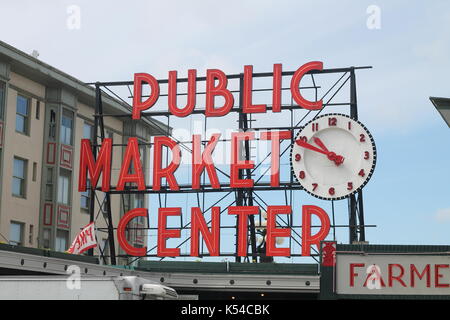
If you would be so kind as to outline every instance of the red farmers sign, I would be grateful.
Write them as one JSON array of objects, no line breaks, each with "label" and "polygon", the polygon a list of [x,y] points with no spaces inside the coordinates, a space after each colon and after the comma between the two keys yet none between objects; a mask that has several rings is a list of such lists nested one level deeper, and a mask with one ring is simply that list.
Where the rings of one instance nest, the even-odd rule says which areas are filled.
[{"label": "red farmers sign", "polygon": [[423,253],[415,254],[411,253],[395,254],[383,253],[362,255],[358,253],[344,252],[346,253],[338,253],[336,267],[336,285],[338,294],[383,295],[448,295],[450,286],[450,266],[448,253]]},{"label": "red farmers sign", "polygon": [[[242,141],[259,139],[271,141],[271,176],[270,185],[277,188],[280,184],[279,175],[280,141],[292,138],[292,132],[272,130],[259,133],[258,138],[255,132],[236,132],[231,135],[230,176],[229,187],[236,189],[248,189],[254,186],[254,180],[240,178],[239,172],[244,169],[252,169],[256,166],[252,160],[239,160],[239,147]],[[93,155],[90,141],[86,138],[81,141],[79,181],[79,192],[86,191],[87,174],[95,189],[101,176],[101,191],[110,192],[111,173],[112,139],[104,138],[96,159]],[[180,165],[181,159],[180,148],[176,141],[166,136],[154,136],[153,143],[152,191],[161,191],[162,178],[166,180],[170,190],[179,190],[179,185],[174,174]],[[191,207],[191,233],[190,256],[198,256],[200,236],[204,240],[211,256],[220,255],[220,207],[212,207],[211,228],[208,227],[200,207]],[[206,117],[218,117],[227,115],[234,106],[234,96],[227,87],[227,76],[219,69],[209,69],[206,75],[206,103],[204,112]],[[202,150],[201,135],[192,135],[192,163],[191,167],[192,189],[196,190],[200,189],[200,178],[205,169],[213,189],[221,189],[212,155],[221,135],[217,133],[212,135],[207,145]],[[302,255],[309,256],[312,245],[318,245],[327,237],[330,227],[330,221],[326,212],[317,206],[305,205],[302,209]],[[147,191],[137,137],[130,137],[128,141],[116,186],[116,191],[124,191],[126,183],[135,185],[138,191]],[[134,90],[132,119],[139,120],[142,112],[154,106],[160,95],[159,83],[152,75],[144,73],[139,73],[134,75]],[[186,117],[192,113],[196,105],[196,84],[198,80],[196,70],[189,70],[187,82],[187,104],[181,108],[177,105],[177,71],[170,71],[168,79],[168,111],[176,117]],[[277,215],[292,215],[292,206],[267,206],[267,219],[266,256],[290,256],[289,248],[276,248],[275,237],[290,237],[292,231],[287,228],[278,228],[275,222]],[[158,208],[158,221],[157,254],[162,257],[168,256],[175,257],[180,255],[179,248],[167,248],[166,241],[170,238],[180,238],[181,230],[167,229],[167,217],[182,215],[181,208],[177,207]],[[322,101],[309,101],[302,96],[299,89],[300,81],[305,74],[314,70],[323,70],[323,62],[309,62],[299,68],[291,77],[290,90],[294,101],[304,109],[317,110],[323,107]],[[248,216],[259,214],[259,206],[229,206],[227,213],[238,217],[238,256],[247,256],[247,244]],[[147,248],[135,248],[125,238],[126,225],[135,217],[148,217],[147,208],[136,208],[126,213],[121,219],[117,228],[117,235],[120,246],[128,255],[139,256],[146,255]],[[244,66],[243,113],[264,113],[268,109],[266,104],[252,104],[252,66]],[[282,64],[275,64],[273,70],[272,112],[281,112],[281,90]],[[162,155],[164,147],[171,152],[171,161],[167,166],[163,166]],[[318,232],[312,233],[311,222],[313,215],[320,220],[321,226]],[[150,96],[143,101],[142,85],[150,85]],[[214,99],[218,96],[223,97],[223,105],[216,107]]]}]

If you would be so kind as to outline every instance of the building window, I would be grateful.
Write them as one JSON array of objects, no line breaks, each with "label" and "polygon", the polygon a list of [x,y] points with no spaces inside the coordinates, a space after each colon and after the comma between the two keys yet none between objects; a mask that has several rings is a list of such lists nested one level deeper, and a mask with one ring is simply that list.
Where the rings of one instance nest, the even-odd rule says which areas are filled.
[{"label": "building window", "polygon": [[0,120],[2,120],[4,115],[5,96],[5,84],[2,82],[0,82]]},{"label": "building window", "polygon": [[29,245],[33,245],[34,231],[34,227],[35,226],[31,225],[29,227]]},{"label": "building window", "polygon": [[17,96],[16,115],[16,131],[27,135],[29,134],[29,119],[30,99],[24,97],[20,95]]},{"label": "building window", "polygon": [[56,238],[55,249],[57,251],[63,252],[67,250],[68,240],[68,231],[64,230],[57,230]]},{"label": "building window", "polygon": [[70,195],[70,172],[66,170],[62,169],[61,168],[60,173],[58,180],[58,202],[62,204],[69,205]]},{"label": "building window", "polygon": [[48,249],[50,248],[51,230],[51,229],[46,228],[44,229],[43,230],[43,247],[44,249]]},{"label": "building window", "polygon": [[36,182],[37,178],[37,163],[35,162],[33,162],[32,180],[34,182]]},{"label": "building window", "polygon": [[26,182],[27,160],[22,159],[15,157],[14,156],[13,171],[13,175],[12,192],[14,196],[23,197],[25,197]]},{"label": "building window", "polygon": [[93,140],[93,136],[94,130],[93,125],[89,124],[90,123],[85,122],[83,128],[83,138],[91,140],[91,143]]},{"label": "building window", "polygon": [[55,141],[56,133],[56,114],[55,110],[50,110],[50,114],[49,129],[48,133],[49,135],[49,140],[51,141]]},{"label": "building window", "polygon": [[90,202],[90,194],[91,192],[90,187],[91,189],[90,181],[91,180],[87,179],[86,187],[86,191],[82,192],[81,191],[80,201],[80,205],[82,209],[89,210]]},{"label": "building window", "polygon": [[36,116],[35,114],[36,120],[38,120],[40,119],[40,102],[39,99],[36,103]]},{"label": "building window", "polygon": [[45,190],[45,199],[48,201],[52,201],[53,199],[53,168],[47,168],[47,178]]},{"label": "building window", "polygon": [[23,223],[13,222],[11,222],[10,227],[10,232],[9,243],[12,245],[18,245],[18,246],[22,245],[23,241]]},{"label": "building window", "polygon": [[71,112],[67,110],[63,110],[63,112],[61,120],[61,126],[60,143],[68,145],[72,145],[72,141],[73,123],[73,112]]}]

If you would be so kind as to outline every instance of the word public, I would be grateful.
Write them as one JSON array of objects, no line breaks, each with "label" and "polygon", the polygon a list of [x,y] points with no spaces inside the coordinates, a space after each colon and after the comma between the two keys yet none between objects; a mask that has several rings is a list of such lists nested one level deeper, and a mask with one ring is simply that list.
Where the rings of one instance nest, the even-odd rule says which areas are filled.
[{"label": "word public", "polygon": [[[78,188],[80,192],[86,191],[88,176],[92,187],[97,189],[100,178],[102,192],[109,192],[111,187],[112,139],[104,138],[96,157],[94,157],[89,139],[82,139],[81,143]],[[154,136],[153,143],[152,191],[161,191],[162,179],[166,179],[169,189],[175,191],[180,189],[175,174],[181,162],[180,148],[177,142],[166,136]],[[191,256],[198,256],[200,236],[202,237],[211,256],[220,256],[220,207],[211,207],[211,228],[208,227],[203,214],[199,207],[192,207],[191,212]],[[201,135],[192,135],[192,189],[197,190],[201,188],[200,178],[205,170],[208,175],[212,189],[221,189],[212,154],[221,135],[217,133],[212,135],[207,144],[202,148]],[[215,69],[207,70],[206,81],[206,104],[205,115],[216,117],[226,115],[233,107],[234,99],[227,87],[227,77],[222,71]],[[305,205],[302,208],[302,255],[307,256],[311,255],[311,245],[318,245],[328,235],[330,227],[330,219],[324,210],[317,206]],[[124,192],[126,184],[134,185],[139,192],[151,188],[146,186],[137,137],[129,137],[115,190]],[[253,160],[242,160],[239,156],[239,148],[242,141],[257,139],[254,131],[250,132],[236,132],[231,134],[230,188],[239,189],[250,189],[254,187],[254,180],[241,178],[240,171],[255,168]],[[142,112],[152,107],[159,98],[159,82],[149,74],[140,73],[135,75],[132,119],[140,119]],[[287,215],[292,214],[292,206],[267,206],[267,220],[266,255],[271,256],[290,256],[289,248],[276,248],[276,237],[290,237],[292,231],[288,228],[279,228],[276,224],[276,216],[282,214]],[[162,257],[175,257],[180,255],[179,248],[166,248],[166,241],[171,238],[180,238],[181,231],[173,228],[167,229],[167,216],[181,216],[181,208],[177,207],[158,208],[158,221],[157,254]],[[176,92],[177,76],[176,71],[169,72],[168,104],[169,112],[176,116],[183,117],[190,115],[195,108],[196,84],[197,79],[195,70],[188,70],[188,90],[187,105],[181,109],[176,105]],[[271,169],[270,186],[279,187],[279,175],[280,141],[292,138],[292,131],[274,131],[259,132],[259,139],[271,141]],[[259,214],[260,207],[255,206],[231,206],[227,208],[229,215],[238,216],[238,256],[247,256],[248,216]],[[135,256],[146,256],[147,248],[136,248],[128,242],[125,233],[127,225],[134,217],[148,217],[147,208],[136,208],[126,213],[121,219],[117,228],[118,243],[127,254]],[[302,66],[292,75],[291,90],[293,98],[301,107],[312,110],[322,108],[322,101],[311,102],[302,97],[299,90],[300,81],[305,74],[313,70],[322,70],[323,66],[322,62],[310,62]],[[267,105],[252,105],[252,66],[244,66],[244,103],[242,113],[257,113],[266,112]],[[273,75],[273,91],[272,112],[281,112],[281,85],[282,69],[281,64],[275,64]],[[150,85],[151,93],[146,100],[142,102],[142,86],[145,82]],[[312,215],[321,221],[320,230],[313,234],[311,226]],[[167,148],[171,155],[171,161],[167,166],[163,166],[163,148]],[[218,108],[214,104],[215,96],[222,96],[225,100],[224,105]]]},{"label": "word public", "polygon": [[[227,88],[228,82],[226,74],[222,71],[218,69],[208,69],[206,75],[206,100],[204,114],[208,117],[219,117],[227,115],[233,107],[234,103],[234,98],[232,92]],[[160,93],[159,83],[152,75],[145,73],[136,73],[134,76],[134,85],[132,119],[136,120],[141,118],[141,112],[148,110],[157,103]],[[187,104],[181,109],[177,104],[177,71],[170,71],[168,75],[168,110],[172,115],[180,117],[185,117],[191,114],[196,106],[197,85],[197,71],[194,69],[188,70],[187,87]],[[310,101],[304,98],[300,92],[299,88],[300,82],[304,75],[312,71],[319,71],[323,70],[323,63],[319,61],[313,61],[305,64],[296,70],[291,79],[290,88],[293,100],[300,106],[305,109],[312,110],[317,110],[322,109],[323,105],[322,100],[316,101]],[[252,96],[253,66],[249,65],[244,67],[243,80],[243,97],[242,113],[265,113],[267,110],[267,104],[252,104]],[[272,108],[272,112],[281,112],[282,72],[282,64],[274,64],[273,71]],[[144,84],[149,84],[151,91],[149,96],[142,102],[143,92],[142,88]],[[219,107],[215,106],[215,97],[222,96],[224,100],[223,105]]]}]

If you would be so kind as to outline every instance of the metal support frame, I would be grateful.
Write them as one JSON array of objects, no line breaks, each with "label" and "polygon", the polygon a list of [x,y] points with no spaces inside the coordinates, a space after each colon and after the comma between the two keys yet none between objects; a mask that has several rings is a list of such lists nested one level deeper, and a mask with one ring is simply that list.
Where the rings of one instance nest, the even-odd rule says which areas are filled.
[{"label": "metal support frame", "polygon": [[[355,194],[350,196],[348,201],[349,205],[349,225],[351,226],[349,229],[349,242],[350,244],[356,241],[365,241],[364,213],[363,208],[363,193],[362,189]],[[353,119],[358,120],[357,94],[356,87],[356,80],[355,71],[353,67],[350,71],[350,115]]]},{"label": "metal support frame", "polygon": [[[105,139],[105,135],[104,120],[102,116],[103,112],[102,97],[101,93],[100,84],[96,83],[95,87],[96,91],[96,96],[95,109],[96,113],[94,119],[94,144],[92,148],[94,159],[96,159],[97,155],[97,143],[99,137],[102,141]],[[112,218],[111,208],[110,193],[106,191],[104,201],[105,209],[100,204],[100,210],[105,210],[107,215],[108,237],[109,246],[110,250],[110,261],[112,265],[116,265],[115,241],[114,240],[114,228]],[[96,192],[95,188],[91,185],[90,209],[89,207],[90,219],[91,223],[95,221],[95,208]],[[92,256],[93,254],[93,249],[90,249],[88,254]],[[105,255],[102,251],[102,257],[105,262]],[[100,137],[98,134],[100,129]]]},{"label": "metal support frame", "polygon": [[[167,205],[167,198],[169,194],[196,193],[199,207],[200,205],[200,195],[203,195],[203,208],[204,214],[214,206],[224,202],[229,195],[234,194],[234,201],[223,205],[230,206],[235,204],[241,206],[268,205],[259,194],[260,192],[281,190],[285,191],[285,199],[286,205],[292,205],[294,192],[302,190],[291,173],[289,181],[280,181],[280,187],[272,187],[267,183],[261,182],[262,177],[270,168],[260,177],[253,177],[261,162],[252,169],[241,170],[239,178],[254,178],[254,188],[250,190],[244,189],[234,189],[223,183],[221,190],[213,189],[203,181],[200,190],[192,190],[189,185],[180,184],[180,189],[176,191],[170,190],[165,185],[157,192],[146,186],[146,190],[140,192],[134,187],[125,187],[125,191],[117,191],[115,186],[111,186],[110,190],[104,197],[105,206],[99,210],[106,210],[107,229],[110,252],[111,264],[116,264],[116,258],[114,239],[114,228],[112,220],[110,200],[112,195],[123,196],[130,193],[159,194],[160,198],[159,205],[163,207]],[[291,144],[296,134],[308,117],[316,118],[327,106],[349,107],[350,116],[358,120],[355,70],[371,68],[372,67],[351,67],[348,68],[325,69],[321,71],[309,72],[313,85],[300,88],[315,91],[315,98],[319,101],[318,92],[320,86],[316,84],[316,77],[322,74],[342,74],[326,92],[322,97],[324,108],[314,114],[308,111],[299,121],[295,121],[294,112],[303,110],[291,100],[291,104],[285,104],[281,106],[282,111],[290,111],[290,125],[275,128],[253,127],[251,115],[242,112],[243,74],[228,75],[227,78],[239,81],[239,90],[231,91],[239,94],[239,105],[232,108],[230,112],[238,112],[238,129],[242,131],[280,129],[293,131]],[[123,98],[114,92],[111,87],[127,86],[131,96],[133,81],[122,81],[120,82],[99,82],[95,83],[96,92],[95,125],[96,138],[93,147],[94,158],[100,145],[97,138],[105,139],[104,131],[103,118],[107,117],[124,118],[131,118],[131,114],[116,115],[103,113],[101,98],[103,88],[131,110],[131,104],[125,100],[133,96]],[[333,230],[344,227],[349,229],[349,235],[350,243],[358,240],[365,241],[365,227],[373,227],[364,224],[363,200],[362,191],[352,196],[348,199],[349,225],[335,225],[334,218],[334,205],[332,205],[333,225]],[[255,217],[249,216],[249,257],[252,262],[267,261],[265,254],[265,244],[257,245],[257,233],[255,229]],[[348,102],[336,102],[332,101],[350,79],[350,96]],[[167,111],[153,111],[142,113],[142,117],[150,120],[154,117],[162,116],[166,118],[169,126],[171,114]],[[219,194],[221,198],[212,206],[205,208],[205,197],[208,193]],[[90,219],[94,221],[94,209],[96,193],[101,192],[100,188],[91,188]],[[243,158],[250,161],[251,155],[250,143],[247,139],[243,144]],[[292,236],[289,240],[290,247],[294,244],[301,245],[301,235],[292,229]],[[282,226],[287,226],[293,228],[302,228],[292,223],[292,218],[283,219],[279,217],[278,223]],[[152,126],[157,134],[170,136],[170,132],[163,129],[150,121],[146,124]],[[274,73],[254,73],[253,78],[272,77]],[[186,145],[192,142],[179,141],[172,137],[183,148],[192,152]],[[146,257],[158,257],[153,252],[157,247],[149,248]],[[227,253],[220,256],[235,256],[237,263],[243,260],[235,253]],[[190,229],[190,222],[185,223],[181,220],[181,229]],[[280,157],[290,151],[290,147],[280,150]],[[282,77],[294,75],[294,71],[282,72]],[[270,92],[273,88],[259,88],[252,91],[266,91]],[[159,85],[167,85],[168,79],[158,80]],[[179,78],[178,83],[188,82],[188,78]],[[203,114],[202,110],[195,109],[193,114]],[[197,77],[197,81],[206,81],[206,77]],[[235,226],[222,226],[222,228],[237,228],[237,220]],[[113,147],[123,147],[125,144],[113,144]],[[177,247],[181,247],[189,238],[183,240]],[[318,252],[313,249],[313,257],[318,257]],[[219,173],[229,177],[225,172],[217,169]],[[210,256],[202,250],[201,256]],[[229,140],[224,139],[219,141],[226,144]],[[152,147],[153,143],[145,143],[144,145]],[[161,201],[161,195],[165,196],[165,202]],[[237,229],[236,230],[236,253],[237,249]],[[268,105],[266,109],[271,110],[272,106]],[[146,227],[148,231],[156,228]],[[117,257],[129,257],[125,255],[118,255]],[[206,92],[197,92],[198,96]],[[168,96],[162,92],[159,96]],[[105,253],[101,252],[101,256],[105,258]],[[186,93],[179,93],[176,95],[186,95]],[[188,256],[182,252],[181,256]],[[298,253],[291,256],[300,256]],[[289,90],[288,87],[281,90]],[[208,142],[202,141],[203,145]],[[134,259],[131,263],[141,257]]]}]

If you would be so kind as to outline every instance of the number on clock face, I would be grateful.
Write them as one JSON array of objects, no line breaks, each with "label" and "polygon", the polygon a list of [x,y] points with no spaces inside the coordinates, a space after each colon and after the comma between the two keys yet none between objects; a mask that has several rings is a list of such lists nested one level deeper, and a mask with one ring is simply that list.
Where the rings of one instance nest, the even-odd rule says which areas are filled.
[{"label": "number on clock face", "polygon": [[298,132],[295,140],[301,140],[302,143],[293,143],[291,153],[291,160],[292,172],[305,191],[318,198],[332,200],[342,199],[358,191],[365,185],[372,175],[376,161],[376,148],[370,132],[359,122],[352,119],[348,116],[340,114],[321,115],[308,123]]},{"label": "number on clock face", "polygon": [[316,132],[317,131],[319,130],[319,124],[317,123],[313,123],[312,126],[312,130]]}]

